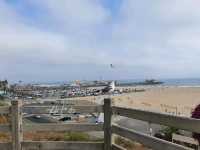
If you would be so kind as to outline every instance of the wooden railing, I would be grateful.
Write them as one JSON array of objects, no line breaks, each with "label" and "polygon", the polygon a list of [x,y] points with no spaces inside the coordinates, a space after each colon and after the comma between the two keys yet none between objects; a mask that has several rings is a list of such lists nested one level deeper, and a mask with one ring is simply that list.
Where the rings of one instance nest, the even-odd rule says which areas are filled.
[{"label": "wooden railing", "polygon": [[[10,132],[13,140],[9,143],[0,143],[0,150],[65,150],[105,150],[124,150],[124,148],[114,144],[112,138],[114,134],[142,143],[142,144],[155,150],[185,150],[189,149],[189,148],[159,139],[149,135],[139,132],[135,130],[126,128],[112,123],[112,115],[117,115],[126,117],[130,118],[173,127],[190,131],[200,133],[200,120],[196,119],[173,116],[154,112],[150,112],[141,110],[118,107],[111,105],[111,99],[104,99],[104,105],[92,106],[73,106],[76,112],[85,113],[93,113],[95,112],[104,113],[104,124],[92,124],[88,123],[84,124],[75,123],[71,124],[47,123],[43,124],[22,124],[22,112],[28,110],[29,114],[49,114],[50,106],[40,106],[42,107],[34,106],[22,106],[22,101],[12,101],[11,107],[0,107],[0,114],[11,114],[11,124],[0,125],[0,132]],[[81,142],[49,141],[25,141],[23,138],[23,133],[28,131],[56,131],[62,132],[69,131],[78,131],[82,132],[93,131],[104,131],[104,142]],[[67,113],[67,111],[63,111],[62,113]]]},{"label": "wooden railing", "polygon": [[[200,133],[200,120],[197,119],[187,118],[175,116],[164,114],[153,112],[146,111],[134,109],[125,108],[117,107],[112,107],[112,112],[113,114],[122,116],[130,118],[149,122],[168,126],[186,130],[194,132]],[[180,145],[179,145],[163,140],[157,138],[131,129],[124,128],[117,125],[112,125],[112,129],[111,127],[112,133],[113,133],[132,140],[137,141],[148,147],[152,148],[154,150],[161,150],[159,149],[166,150],[186,150],[191,149]]]},{"label": "wooden railing", "polygon": [[[48,123],[32,124],[22,123],[23,113],[21,112],[26,112],[27,110],[29,114],[35,114],[33,115],[40,114],[49,114],[49,109],[50,111],[51,106],[22,106],[22,102],[20,101],[12,101],[11,106],[12,107],[0,107],[0,114],[3,115],[9,115],[11,116],[11,120],[10,124],[6,124],[0,125],[0,132],[7,132],[11,133],[12,139],[13,140],[9,143],[0,143],[0,150],[60,150],[64,149],[77,150],[81,149],[90,150],[102,150],[104,145],[103,142],[81,142],[51,141],[25,141],[23,138],[23,133],[31,131],[31,132],[38,131],[64,132],[69,131],[85,132],[90,131],[103,131],[103,124],[98,124],[92,123],[94,124],[86,123],[83,124],[79,123],[71,123],[67,124],[53,123]],[[75,112],[83,113],[87,113],[102,112],[103,110],[103,106],[76,106],[78,105],[72,107],[77,111]],[[67,111],[63,111],[62,114],[68,113]]]}]

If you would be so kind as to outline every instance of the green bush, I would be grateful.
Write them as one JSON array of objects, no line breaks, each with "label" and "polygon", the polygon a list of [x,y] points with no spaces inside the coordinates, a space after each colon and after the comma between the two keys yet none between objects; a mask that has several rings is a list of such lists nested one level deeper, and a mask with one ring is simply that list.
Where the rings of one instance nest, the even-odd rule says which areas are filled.
[{"label": "green bush", "polygon": [[64,138],[65,141],[89,141],[90,140],[90,136],[88,134],[80,132],[67,132],[69,133],[65,133]]},{"label": "green bush", "polygon": [[0,99],[0,107],[3,106],[8,106],[8,103],[7,103],[3,100]]},{"label": "green bush", "polygon": [[160,129],[160,133],[163,133],[164,135],[163,139],[168,141],[172,141],[172,135],[173,133],[178,134],[179,134],[179,129],[174,127],[167,127],[165,128],[161,130]]}]

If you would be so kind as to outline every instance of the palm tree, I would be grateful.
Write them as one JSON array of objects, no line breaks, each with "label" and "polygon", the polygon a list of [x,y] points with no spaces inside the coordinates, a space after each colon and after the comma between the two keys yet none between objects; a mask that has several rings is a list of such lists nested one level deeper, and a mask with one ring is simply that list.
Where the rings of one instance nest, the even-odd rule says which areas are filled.
[{"label": "palm tree", "polygon": [[0,81],[0,89],[4,91],[4,93],[7,93],[8,87],[8,81],[6,80],[4,81]]},{"label": "palm tree", "polygon": [[0,90],[4,89],[3,88],[3,81],[0,81]]},{"label": "palm tree", "polygon": [[4,82],[4,92],[7,93],[8,87],[8,81],[6,79]]}]

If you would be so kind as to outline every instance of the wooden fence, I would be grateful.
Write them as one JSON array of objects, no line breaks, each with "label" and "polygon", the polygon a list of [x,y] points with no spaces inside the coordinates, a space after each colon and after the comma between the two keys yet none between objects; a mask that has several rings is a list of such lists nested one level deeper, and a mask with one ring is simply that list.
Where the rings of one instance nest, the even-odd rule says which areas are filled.
[{"label": "wooden fence", "polygon": [[[112,123],[112,115],[117,115],[158,124],[174,127],[194,132],[200,133],[200,120],[190,118],[186,118],[151,112],[134,109],[125,108],[113,106],[111,104],[111,99],[104,99],[104,105],[92,106],[73,106],[77,112],[84,113],[93,113],[95,112],[104,113],[104,124],[81,124],[77,123],[73,124],[52,124],[48,123],[42,124],[22,124],[22,112],[28,110],[30,114],[48,114],[50,106],[41,106],[40,108],[35,106],[31,106],[23,107],[21,101],[12,101],[11,107],[0,107],[0,114],[11,114],[11,123],[6,125],[0,125],[0,132],[10,132],[12,136],[12,143],[0,143],[0,150],[81,150],[123,150],[125,149],[112,143],[112,138],[114,134],[142,143],[142,144],[155,150],[185,150],[189,149],[189,148],[159,139],[149,135],[130,129],[123,127],[117,125]],[[85,131],[83,132],[92,131],[104,131],[104,142],[80,142],[48,141],[24,141],[23,136],[23,132],[27,131]],[[68,113],[64,111],[63,113]]]}]

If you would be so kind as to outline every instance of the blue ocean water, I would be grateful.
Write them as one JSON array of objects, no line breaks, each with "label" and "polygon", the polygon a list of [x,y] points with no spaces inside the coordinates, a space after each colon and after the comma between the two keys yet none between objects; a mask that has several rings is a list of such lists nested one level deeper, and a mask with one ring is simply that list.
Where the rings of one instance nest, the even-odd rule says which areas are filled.
[{"label": "blue ocean water", "polygon": [[[161,85],[168,86],[200,86],[200,78],[183,78],[185,79],[181,78],[183,79],[155,79],[162,82],[165,82]],[[143,82],[146,80],[144,79],[132,79],[130,80],[120,80],[119,83],[134,83]]]},{"label": "blue ocean water", "polygon": [[190,79],[186,78],[188,79],[166,79],[162,80],[164,83],[164,85],[168,85],[171,86],[169,85],[174,86],[200,86],[200,78],[198,79],[192,78],[194,79]]}]

